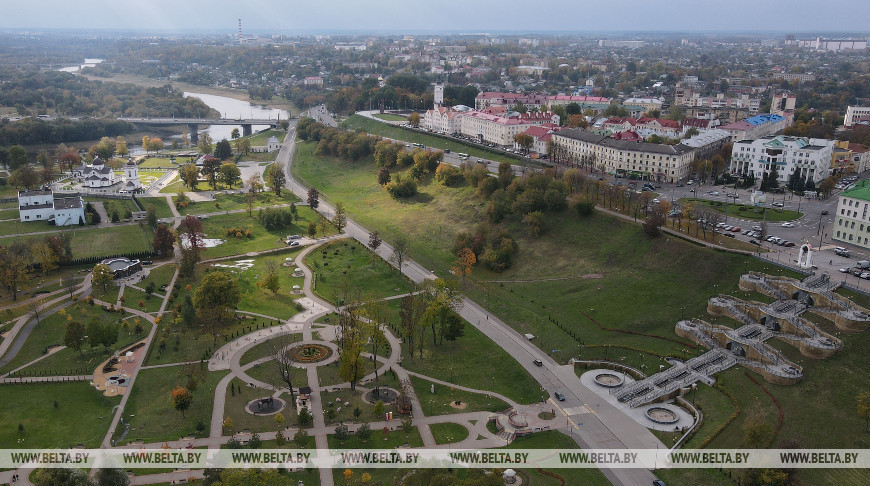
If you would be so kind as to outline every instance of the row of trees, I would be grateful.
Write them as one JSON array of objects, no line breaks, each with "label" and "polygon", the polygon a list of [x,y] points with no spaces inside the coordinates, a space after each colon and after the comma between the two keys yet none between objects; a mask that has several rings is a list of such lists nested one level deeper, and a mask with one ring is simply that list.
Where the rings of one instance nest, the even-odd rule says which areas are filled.
[{"label": "row of trees", "polygon": [[[67,233],[47,235],[40,239],[20,240],[4,245],[0,245],[0,281],[16,302],[19,289],[30,280],[30,276],[38,269],[43,276],[57,269],[60,265],[71,261],[73,257],[71,247],[71,235]],[[63,285],[72,287],[74,281],[70,280]]]}]

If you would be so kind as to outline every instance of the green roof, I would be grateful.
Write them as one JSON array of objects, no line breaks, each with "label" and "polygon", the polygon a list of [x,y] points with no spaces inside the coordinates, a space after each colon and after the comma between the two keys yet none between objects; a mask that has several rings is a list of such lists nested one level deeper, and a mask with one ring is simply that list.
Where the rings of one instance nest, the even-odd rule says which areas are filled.
[{"label": "green roof", "polygon": [[863,180],[857,183],[856,183],[855,187],[849,190],[842,193],[842,196],[861,200],[870,201],[870,180]]}]

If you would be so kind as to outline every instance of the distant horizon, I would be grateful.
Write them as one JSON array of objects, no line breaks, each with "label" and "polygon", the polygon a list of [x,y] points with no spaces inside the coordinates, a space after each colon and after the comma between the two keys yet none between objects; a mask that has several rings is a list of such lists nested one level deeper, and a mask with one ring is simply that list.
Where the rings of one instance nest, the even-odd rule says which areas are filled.
[{"label": "distant horizon", "polygon": [[724,4],[710,0],[670,0],[652,6],[644,0],[623,0],[618,6],[602,3],[579,3],[572,0],[551,0],[545,4],[518,0],[502,0],[496,4],[480,0],[440,0],[433,2],[410,2],[399,0],[380,0],[363,4],[355,0],[324,0],[288,3],[277,0],[248,0],[242,4],[234,0],[141,0],[137,2],[119,2],[115,0],[89,0],[83,3],[64,0],[37,0],[4,4],[4,14],[0,19],[0,29],[18,31],[61,29],[92,30],[106,29],[116,32],[162,32],[182,35],[192,33],[236,33],[240,17],[243,32],[272,33],[298,32],[307,35],[322,33],[458,33],[462,32],[515,33],[601,33],[605,32],[694,33],[818,33],[847,33],[868,32],[866,20],[870,15],[870,3],[865,0],[835,0],[821,7],[815,0],[732,0]]}]

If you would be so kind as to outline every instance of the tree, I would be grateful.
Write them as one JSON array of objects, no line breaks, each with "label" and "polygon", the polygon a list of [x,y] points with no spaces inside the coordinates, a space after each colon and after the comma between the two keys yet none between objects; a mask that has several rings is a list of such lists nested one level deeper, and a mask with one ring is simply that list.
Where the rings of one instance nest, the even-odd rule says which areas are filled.
[{"label": "tree", "polygon": [[527,154],[528,154],[534,143],[534,139],[532,136],[525,133],[518,133],[514,138],[517,145]]},{"label": "tree", "polygon": [[[306,448],[309,442],[309,437],[308,432],[301,428],[297,430],[297,431],[293,437],[293,441],[297,446],[299,448]],[[303,409],[307,414],[307,408]]]},{"label": "tree", "polygon": [[240,299],[240,292],[238,282],[231,274],[220,271],[213,271],[206,274],[202,279],[201,283],[194,293],[193,302],[197,310],[220,307],[230,309],[235,309]]},{"label": "tree", "polygon": [[146,222],[151,228],[156,228],[158,219],[157,216],[157,209],[155,205],[151,204],[146,206]]},{"label": "tree", "polygon": [[100,263],[94,266],[92,273],[92,285],[102,288],[103,292],[105,292],[110,284],[112,284],[115,275],[108,265]]},{"label": "tree", "polygon": [[115,145],[115,152],[118,156],[123,157],[127,156],[129,154],[129,150],[126,141],[120,136],[116,138]]},{"label": "tree", "polygon": [[37,486],[94,486],[94,484],[89,478],[85,470],[66,468],[43,468],[35,471],[31,478],[32,482]]},{"label": "tree", "polygon": [[357,430],[355,435],[361,439],[364,443],[371,437],[372,433],[370,425],[367,423],[362,424]]},{"label": "tree", "polygon": [[528,226],[531,236],[534,237],[540,236],[546,229],[546,219],[544,215],[541,211],[534,211],[526,214],[522,217],[522,222]]},{"label": "tree", "polygon": [[389,167],[383,166],[379,169],[378,176],[378,184],[382,186],[390,182],[391,178]]},{"label": "tree", "polygon": [[29,165],[24,165],[14,170],[9,177],[9,184],[18,187],[24,187],[27,191],[38,186],[40,182],[40,175]]},{"label": "tree", "polygon": [[59,257],[52,248],[46,241],[35,240],[31,245],[31,253],[33,260],[39,263],[42,274],[46,274],[58,268],[58,263]]},{"label": "tree", "polygon": [[857,401],[857,410],[858,416],[865,419],[866,426],[870,431],[870,391],[866,391],[861,393],[856,397]]},{"label": "tree", "polygon": [[513,170],[509,162],[504,161],[499,164],[498,169],[498,178],[499,184],[502,188],[506,188],[513,181],[514,177]]},{"label": "tree", "polygon": [[250,193],[255,194],[259,192],[263,189],[263,184],[259,173],[255,173],[246,180],[246,184]]},{"label": "tree", "polygon": [[17,301],[17,294],[19,291],[19,286],[22,282],[26,281],[31,270],[30,265],[31,260],[30,247],[23,241],[18,241],[12,243],[7,246],[0,246],[0,280],[11,293],[14,301]]},{"label": "tree", "polygon": [[184,412],[189,408],[192,403],[192,394],[185,388],[177,385],[171,392],[171,400],[174,408],[182,413],[183,418],[184,416]]},{"label": "tree", "polygon": [[348,426],[344,424],[341,424],[335,428],[335,439],[342,443],[349,438],[349,431]]},{"label": "tree", "polygon": [[203,158],[203,165],[201,171],[200,171],[206,178],[212,187],[213,191],[217,189],[217,182],[219,170],[222,162],[215,157],[207,156]]},{"label": "tree", "polygon": [[472,268],[477,261],[474,251],[467,247],[463,247],[457,254],[457,259],[455,263],[454,272],[461,274],[463,286],[464,285],[466,276],[471,274]]},{"label": "tree", "polygon": [[[358,381],[365,376],[366,372],[365,363],[365,359],[361,356],[362,348],[357,342],[345,343],[340,357],[339,376],[345,381],[350,382],[350,389],[354,391]],[[344,336],[344,339],[348,339],[348,336]]]},{"label": "tree", "polygon": [[231,131],[231,137],[234,141],[235,140],[240,138],[240,132],[237,126]]},{"label": "tree", "polygon": [[276,196],[280,197],[282,189],[286,183],[286,177],[284,165],[278,161],[269,166],[266,172],[266,177]]},{"label": "tree", "polygon": [[252,216],[252,213],[255,206],[257,197],[255,193],[248,192],[244,194],[245,208],[247,212],[249,217]]},{"label": "tree", "polygon": [[312,187],[308,190],[307,197],[307,202],[309,206],[313,209],[317,208],[319,204],[319,193],[317,189]]},{"label": "tree", "polygon": [[316,235],[317,229],[317,224],[313,222],[309,222],[307,226],[307,235],[312,238]]},{"label": "tree", "polygon": [[151,138],[149,141],[147,151],[153,151],[158,153],[165,148],[165,143],[159,138]]},{"label": "tree", "polygon": [[182,166],[179,170],[179,175],[182,180],[187,187],[191,190],[195,190],[198,182],[199,174],[199,170],[194,163],[189,163]]},{"label": "tree", "polygon": [[347,224],[347,218],[345,213],[345,209],[342,202],[338,202],[335,206],[335,213],[332,222],[338,233],[341,233]]},{"label": "tree", "polygon": [[269,290],[276,294],[280,288],[280,281],[275,262],[271,260],[267,260],[265,263],[265,272],[264,276],[259,283],[260,286]]},{"label": "tree", "polygon": [[29,161],[26,150],[22,146],[18,145],[14,145],[8,149],[8,168],[14,171],[17,168],[25,166]]},{"label": "tree", "polygon": [[418,112],[412,112],[409,116],[409,122],[412,126],[416,128],[419,127],[420,122],[421,118]]},{"label": "tree", "polygon": [[216,144],[214,152],[214,156],[222,161],[223,161],[232,157],[232,148],[229,141],[224,138]]},{"label": "tree", "polygon": [[74,149],[67,149],[59,158],[61,168],[65,165],[67,166],[70,173],[73,169],[73,168],[79,165],[82,159]]},{"label": "tree", "polygon": [[250,138],[243,138],[238,140],[237,140],[236,144],[237,150],[240,153],[246,155],[251,151],[252,144]]},{"label": "tree", "polygon": [[85,336],[85,326],[81,323],[77,321],[70,321],[67,325],[66,332],[64,338],[64,344],[65,346],[81,353],[82,347],[86,341]]},{"label": "tree", "polygon": [[146,152],[147,153],[150,149],[150,140],[151,140],[150,136],[146,135],[142,137],[141,143],[142,147]]},{"label": "tree", "polygon": [[176,239],[175,232],[167,224],[162,224],[157,226],[154,237],[153,246],[155,252],[162,256],[169,256],[173,251]]},{"label": "tree", "polygon": [[220,181],[227,187],[231,188],[238,183],[241,177],[241,173],[240,170],[236,164],[231,162],[225,162],[220,165],[218,176]]},{"label": "tree", "polygon": [[200,152],[205,155],[210,155],[213,151],[213,143],[212,139],[208,133],[203,133],[199,135],[199,140],[197,144]]},{"label": "tree", "polygon": [[410,241],[404,236],[400,234],[393,245],[393,251],[392,260],[396,265],[401,275],[402,272],[402,266],[405,259],[407,258],[410,251]]},{"label": "tree", "polygon": [[368,245],[373,251],[377,249],[380,245],[382,241],[377,230],[374,231],[369,234],[369,240]]},{"label": "tree", "polygon": [[100,468],[96,473],[95,478],[98,486],[126,486],[130,484],[130,479],[124,470],[117,468]]},{"label": "tree", "polygon": [[297,422],[300,427],[304,427],[310,424],[312,419],[311,415],[307,408],[303,407],[300,411],[297,418]]},{"label": "tree", "polygon": [[65,274],[61,279],[60,283],[61,287],[67,290],[71,299],[75,291],[77,285],[77,281],[75,277],[71,274]]}]

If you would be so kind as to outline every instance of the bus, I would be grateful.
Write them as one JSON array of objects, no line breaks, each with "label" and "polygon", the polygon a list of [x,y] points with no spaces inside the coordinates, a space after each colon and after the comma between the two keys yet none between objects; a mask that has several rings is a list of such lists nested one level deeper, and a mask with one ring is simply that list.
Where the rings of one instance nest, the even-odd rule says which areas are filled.
[{"label": "bus", "polygon": [[465,153],[456,153],[456,154],[460,159],[465,160],[469,159],[469,155]]}]

